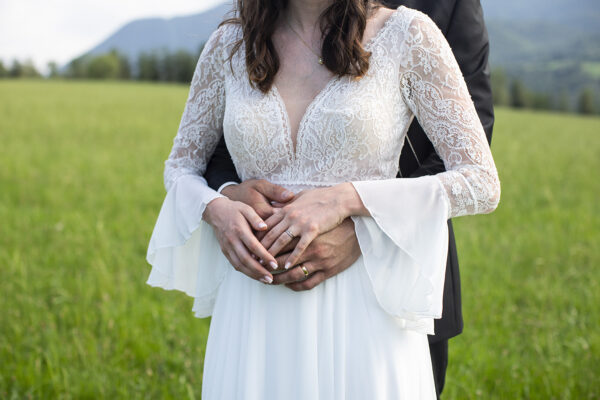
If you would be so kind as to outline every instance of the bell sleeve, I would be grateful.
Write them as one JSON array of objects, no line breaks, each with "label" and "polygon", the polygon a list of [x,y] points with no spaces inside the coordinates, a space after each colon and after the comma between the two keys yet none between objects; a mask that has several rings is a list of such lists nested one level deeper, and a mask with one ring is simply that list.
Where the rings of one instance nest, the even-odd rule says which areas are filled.
[{"label": "bell sleeve", "polygon": [[223,72],[224,50],[221,44],[222,27],[211,35],[204,48],[196,66],[181,121],[169,156],[165,163],[164,184],[167,192],[151,237],[146,258],[152,268],[147,283],[152,286],[182,291],[195,298],[194,311],[199,318],[210,315],[217,290],[226,270],[227,263],[217,261],[224,257],[210,226],[201,219],[208,202],[222,196],[209,187],[203,177],[207,164],[221,137],[225,102],[225,86]]},{"label": "bell sleeve", "polygon": [[447,41],[433,21],[425,14],[415,11],[402,44],[399,81],[403,100],[418,120],[443,161],[447,171],[430,176],[372,181],[352,182],[371,217],[353,217],[366,269],[379,304],[388,312],[404,320],[418,330],[433,333],[433,318],[441,318],[444,280],[448,245],[447,218],[491,212],[497,207],[500,196],[499,179],[487,140],[461,72]]}]

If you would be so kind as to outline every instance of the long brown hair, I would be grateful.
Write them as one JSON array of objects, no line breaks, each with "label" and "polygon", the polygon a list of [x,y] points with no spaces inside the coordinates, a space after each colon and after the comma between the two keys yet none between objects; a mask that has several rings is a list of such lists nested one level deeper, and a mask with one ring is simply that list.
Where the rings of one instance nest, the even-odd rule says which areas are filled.
[{"label": "long brown hair", "polygon": [[[320,17],[319,23],[322,34],[322,55],[323,63],[330,71],[339,76],[348,75],[357,78],[364,76],[369,68],[369,60],[371,53],[365,50],[361,43],[368,18],[380,4],[373,0],[332,0],[332,4],[324,10]],[[222,24],[232,23],[242,25],[242,38],[234,44],[229,61],[244,43],[246,48],[245,61],[250,82],[265,94],[270,90],[280,66],[280,61],[272,41],[272,36],[275,30],[276,22],[288,5],[288,0],[236,0],[235,17],[225,20]]]}]

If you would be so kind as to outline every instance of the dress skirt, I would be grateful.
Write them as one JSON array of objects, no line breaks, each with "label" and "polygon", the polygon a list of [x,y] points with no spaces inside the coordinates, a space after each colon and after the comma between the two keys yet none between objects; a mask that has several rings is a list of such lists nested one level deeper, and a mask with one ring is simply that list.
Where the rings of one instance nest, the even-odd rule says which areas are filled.
[{"label": "dress skirt", "polygon": [[223,399],[267,400],[406,399],[435,399],[435,393],[427,335],[406,329],[404,321],[385,312],[377,302],[361,257],[348,269],[308,291],[295,292],[284,286],[265,285],[249,278],[230,267],[219,289],[215,302],[205,357],[202,396],[204,400]]},{"label": "dress skirt", "polygon": [[[309,291],[295,292],[284,286],[262,284],[235,270],[222,253],[211,226],[201,220],[203,205],[196,200],[203,197],[204,178],[189,175],[179,178],[167,194],[149,244],[147,260],[153,266],[147,284],[169,290],[179,290],[194,298],[194,314],[200,318],[212,316],[204,364],[202,395],[203,400],[348,400],[436,399],[427,337],[433,330],[433,320],[441,315],[447,246],[447,208],[443,191],[437,180],[431,177],[401,181],[392,197],[378,195],[385,180],[353,184],[373,217],[352,217],[362,254],[352,266]],[[391,207],[391,198],[402,207]]]}]

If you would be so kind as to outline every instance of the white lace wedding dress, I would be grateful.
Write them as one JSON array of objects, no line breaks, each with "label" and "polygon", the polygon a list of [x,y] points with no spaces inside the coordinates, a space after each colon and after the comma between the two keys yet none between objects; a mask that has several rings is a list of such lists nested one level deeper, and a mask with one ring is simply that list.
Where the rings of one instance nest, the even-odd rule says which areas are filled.
[{"label": "white lace wedding dress", "polygon": [[[334,77],[309,105],[301,121],[294,150],[286,108],[275,86],[266,95],[250,86],[243,59],[244,47],[233,58],[232,70],[226,58],[240,33],[238,25],[224,25],[211,36],[198,62],[181,124],[165,169],[166,196],[149,245],[147,260],[153,266],[148,282],[152,286],[180,290],[195,298],[193,310],[198,317],[212,316],[203,374],[203,399],[323,399],[434,399],[435,393],[426,334],[433,332],[433,319],[441,317],[447,246],[447,218],[494,211],[500,196],[499,180],[486,138],[458,66],[443,35],[425,14],[400,6],[365,47],[372,52],[370,70],[361,80]],[[295,191],[351,181],[372,217],[353,217],[362,255],[353,266],[310,291],[297,293],[281,286],[264,285],[234,270],[222,254],[211,227],[200,219],[207,203],[221,195],[208,187],[202,176],[222,133],[241,179],[262,178]],[[406,132],[415,115],[445,163],[447,173],[412,179],[396,179],[399,157]]]}]

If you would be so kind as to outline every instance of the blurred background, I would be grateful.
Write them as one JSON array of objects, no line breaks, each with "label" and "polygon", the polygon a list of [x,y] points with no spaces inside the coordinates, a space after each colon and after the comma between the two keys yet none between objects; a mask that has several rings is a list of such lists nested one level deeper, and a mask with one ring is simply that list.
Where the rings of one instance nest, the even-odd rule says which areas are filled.
[{"label": "blurred background", "polygon": [[[164,195],[161,172],[175,135],[196,61],[205,41],[231,7],[221,0],[173,0],[169,2],[0,0],[0,294],[0,398],[200,398],[203,360],[209,321],[192,318],[191,300],[183,295],[145,286],[149,270],[144,254]],[[460,218],[454,221],[461,264],[465,333],[450,341],[450,362],[444,398],[600,399],[600,40],[600,3],[596,0],[482,0],[491,46],[490,64],[497,117],[492,148],[504,187],[500,207],[491,215]]]}]

